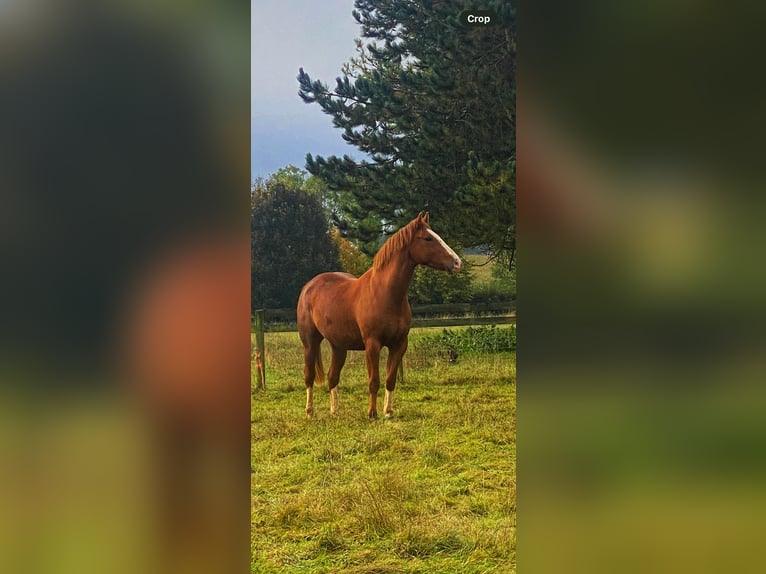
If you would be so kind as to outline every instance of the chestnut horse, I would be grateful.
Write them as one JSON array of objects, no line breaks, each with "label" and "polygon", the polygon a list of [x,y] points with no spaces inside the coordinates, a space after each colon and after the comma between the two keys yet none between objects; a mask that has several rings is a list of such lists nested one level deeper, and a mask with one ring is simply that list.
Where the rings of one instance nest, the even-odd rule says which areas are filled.
[{"label": "chestnut horse", "polygon": [[392,402],[398,369],[408,345],[408,335],[411,324],[411,309],[406,295],[416,266],[423,265],[449,272],[461,269],[461,258],[430,228],[428,213],[421,213],[415,219],[391,236],[375,256],[372,267],[358,279],[351,274],[335,272],[320,274],[308,282],[301,291],[297,308],[297,321],[304,352],[304,375],[307,394],[306,414],[313,415],[313,386],[315,379],[321,382],[324,376],[320,348],[323,339],[328,339],[332,349],[332,358],[328,374],[328,385],[330,393],[330,413],[335,414],[338,408],[338,385],[341,370],[345,362],[348,350],[364,350],[368,372],[369,400],[368,416],[372,419],[377,418],[377,395],[380,383],[379,362],[381,347],[388,347],[389,351],[386,373],[386,387],[384,413],[387,418],[393,415]]}]

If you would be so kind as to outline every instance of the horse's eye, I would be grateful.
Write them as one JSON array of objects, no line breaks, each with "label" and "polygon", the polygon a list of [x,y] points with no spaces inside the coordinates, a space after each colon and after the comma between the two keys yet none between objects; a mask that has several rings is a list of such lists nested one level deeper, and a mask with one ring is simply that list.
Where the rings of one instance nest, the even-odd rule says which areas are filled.
[{"label": "horse's eye", "polygon": [[424,239],[427,241],[432,241],[433,239],[434,238],[430,236],[426,236]]}]

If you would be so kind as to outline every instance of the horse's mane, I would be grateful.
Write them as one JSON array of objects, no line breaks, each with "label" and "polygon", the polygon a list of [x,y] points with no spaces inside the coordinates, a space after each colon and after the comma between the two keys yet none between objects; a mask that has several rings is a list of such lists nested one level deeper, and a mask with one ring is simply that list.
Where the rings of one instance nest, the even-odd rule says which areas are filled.
[{"label": "horse's mane", "polygon": [[415,219],[400,229],[386,241],[374,257],[373,262],[373,269],[377,271],[384,267],[392,258],[394,254],[402,250],[412,242],[413,235],[418,223],[418,219]]}]

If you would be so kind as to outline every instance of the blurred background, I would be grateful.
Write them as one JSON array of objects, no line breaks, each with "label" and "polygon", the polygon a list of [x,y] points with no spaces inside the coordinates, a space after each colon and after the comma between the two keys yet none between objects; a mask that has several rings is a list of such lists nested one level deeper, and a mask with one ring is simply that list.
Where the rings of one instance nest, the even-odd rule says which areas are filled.
[{"label": "blurred background", "polygon": [[249,555],[249,214],[249,6],[245,3],[100,0],[8,0],[0,4],[0,365],[0,572],[244,572]]},{"label": "blurred background", "polygon": [[761,572],[760,527],[766,515],[764,448],[766,444],[766,355],[763,351],[766,274],[761,265],[766,235],[760,136],[764,128],[764,85],[757,72],[764,45],[760,29],[766,10],[758,3],[681,2],[618,3],[599,1],[519,3],[518,195],[519,297],[518,341],[519,563],[521,572]]}]

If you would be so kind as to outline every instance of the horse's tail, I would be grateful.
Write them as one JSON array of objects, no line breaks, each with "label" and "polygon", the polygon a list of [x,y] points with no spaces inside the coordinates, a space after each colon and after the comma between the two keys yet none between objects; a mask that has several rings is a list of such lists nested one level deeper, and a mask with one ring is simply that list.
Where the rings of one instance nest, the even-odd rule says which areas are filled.
[{"label": "horse's tail", "polygon": [[317,356],[315,366],[315,382],[318,384],[322,384],[325,378],[322,358],[321,347],[318,349]]}]

